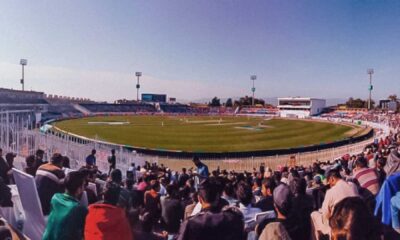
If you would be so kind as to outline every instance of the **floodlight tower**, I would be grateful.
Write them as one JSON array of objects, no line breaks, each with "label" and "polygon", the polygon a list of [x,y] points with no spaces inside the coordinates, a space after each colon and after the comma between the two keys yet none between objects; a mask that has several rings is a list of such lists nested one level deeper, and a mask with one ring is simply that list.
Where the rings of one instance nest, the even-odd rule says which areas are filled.
[{"label": "floodlight tower", "polygon": [[250,78],[253,82],[253,85],[251,90],[252,92],[252,106],[254,106],[255,98],[254,100],[255,94],[255,89],[256,91],[255,86],[255,81],[257,78],[257,76],[255,75],[251,75]]},{"label": "floodlight tower", "polygon": [[368,109],[369,111],[372,107],[372,92],[373,88],[372,81],[372,74],[374,74],[374,69],[370,68],[368,70],[367,68],[367,73],[369,76],[369,96],[368,105]]},{"label": "floodlight tower", "polygon": [[24,66],[28,65],[27,64],[27,59],[20,59],[20,64],[22,67],[22,77],[20,81],[20,82],[22,85],[22,91],[24,91]]},{"label": "floodlight tower", "polygon": [[135,74],[137,78],[137,82],[136,86],[137,92],[137,101],[139,101],[139,90],[140,88],[139,79],[142,75],[142,72],[136,72]]}]

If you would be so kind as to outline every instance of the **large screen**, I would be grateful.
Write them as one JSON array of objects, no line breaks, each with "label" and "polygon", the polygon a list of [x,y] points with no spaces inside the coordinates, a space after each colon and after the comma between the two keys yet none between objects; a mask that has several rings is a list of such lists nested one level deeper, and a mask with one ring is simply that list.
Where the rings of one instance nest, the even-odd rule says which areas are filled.
[{"label": "large screen", "polygon": [[145,93],[143,94],[142,95],[142,101],[149,102],[166,102],[167,96],[168,95],[162,94],[149,94]]}]

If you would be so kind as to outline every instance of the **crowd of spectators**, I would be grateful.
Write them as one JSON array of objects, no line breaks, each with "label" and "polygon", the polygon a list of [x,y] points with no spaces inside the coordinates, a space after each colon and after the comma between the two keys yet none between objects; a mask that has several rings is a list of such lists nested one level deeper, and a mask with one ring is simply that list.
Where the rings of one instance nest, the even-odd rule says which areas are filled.
[{"label": "crowd of spectators", "polygon": [[[177,239],[181,240],[192,239],[234,239],[372,239],[400,239],[396,232],[400,232],[399,216],[400,200],[400,133],[391,133],[390,135],[366,147],[364,152],[354,156],[347,155],[330,162],[315,162],[309,166],[285,166],[275,170],[262,166],[250,172],[239,172],[217,169],[212,171],[195,156],[193,160],[193,168],[174,171],[165,166],[147,162],[143,167],[133,164],[126,174],[121,172],[116,164],[115,152],[111,152],[109,159],[110,167],[109,172],[101,173],[96,166],[96,150],[86,157],[86,165],[76,170],[70,169],[68,157],[57,153],[52,156],[49,162],[44,161],[44,152],[39,150],[33,155],[26,158],[26,173],[34,176],[43,213],[47,218],[47,225],[42,239]],[[7,153],[4,158],[0,148],[0,206],[12,205],[8,184],[14,184],[12,171],[15,154]],[[87,199],[88,207],[81,203],[81,199],[84,194]],[[8,230],[0,223],[0,236]]]}]

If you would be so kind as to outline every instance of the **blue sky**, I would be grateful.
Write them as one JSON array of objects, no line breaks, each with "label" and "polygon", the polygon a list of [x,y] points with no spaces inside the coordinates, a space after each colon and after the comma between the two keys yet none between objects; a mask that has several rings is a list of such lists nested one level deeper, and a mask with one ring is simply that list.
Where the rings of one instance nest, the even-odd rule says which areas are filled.
[{"label": "blue sky", "polygon": [[250,95],[251,82],[249,76],[256,73],[256,96],[266,97],[289,96],[307,96],[333,98],[345,98],[352,96],[367,98],[368,81],[367,68],[373,67],[375,87],[373,94],[375,98],[384,98],[393,93],[400,95],[400,26],[400,1],[302,0],[283,1],[279,0],[242,0],[199,0],[195,1],[179,0],[104,1],[100,0],[83,1],[75,0],[64,1],[42,0],[5,0],[0,2],[0,87],[19,88],[20,71],[19,58],[27,58],[26,79],[26,88],[50,93],[90,98],[109,101],[121,98],[132,98],[136,96],[134,71],[143,71],[141,92],[166,93],[170,96],[185,99],[210,98],[214,96],[227,97]]}]

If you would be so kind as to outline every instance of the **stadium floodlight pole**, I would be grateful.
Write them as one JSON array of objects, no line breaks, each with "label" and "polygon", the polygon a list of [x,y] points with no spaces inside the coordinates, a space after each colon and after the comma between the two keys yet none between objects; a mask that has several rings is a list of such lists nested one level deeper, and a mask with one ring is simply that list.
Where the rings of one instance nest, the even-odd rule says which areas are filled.
[{"label": "stadium floodlight pole", "polygon": [[374,74],[374,69],[370,68],[368,70],[367,68],[367,73],[369,76],[369,96],[368,105],[368,109],[369,111],[372,107],[372,92],[373,88],[372,81],[372,74]]},{"label": "stadium floodlight pole", "polygon": [[22,85],[22,91],[24,91],[24,66],[28,65],[27,64],[27,59],[20,59],[20,63],[22,67],[22,77],[20,81],[20,82]]},{"label": "stadium floodlight pole", "polygon": [[137,101],[139,101],[139,90],[140,88],[139,79],[142,75],[142,72],[136,72],[135,74],[137,78],[137,83],[136,87],[137,91]]},{"label": "stadium floodlight pole", "polygon": [[253,85],[251,90],[252,92],[252,106],[254,106],[255,98],[254,100],[255,94],[255,89],[256,91],[255,86],[255,81],[257,78],[257,76],[255,75],[251,75],[250,78],[253,82]]}]

